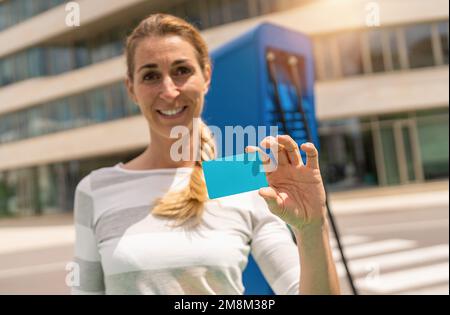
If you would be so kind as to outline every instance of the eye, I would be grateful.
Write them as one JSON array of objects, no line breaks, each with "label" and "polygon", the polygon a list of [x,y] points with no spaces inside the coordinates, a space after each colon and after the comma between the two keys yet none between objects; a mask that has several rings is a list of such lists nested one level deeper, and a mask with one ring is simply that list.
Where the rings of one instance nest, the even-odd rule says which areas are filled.
[{"label": "eye", "polygon": [[148,73],[143,76],[143,80],[146,81],[154,81],[159,79],[160,77],[159,73],[155,72],[150,72]]},{"label": "eye", "polygon": [[181,76],[191,74],[192,72],[192,71],[189,67],[183,66],[181,66],[176,68],[175,73],[177,76]]}]

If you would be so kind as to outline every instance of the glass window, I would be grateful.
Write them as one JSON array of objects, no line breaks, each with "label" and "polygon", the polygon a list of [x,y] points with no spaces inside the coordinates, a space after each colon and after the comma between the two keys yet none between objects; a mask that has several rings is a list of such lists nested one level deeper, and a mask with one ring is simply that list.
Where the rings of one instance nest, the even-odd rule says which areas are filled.
[{"label": "glass window", "polygon": [[17,117],[16,125],[17,131],[17,139],[22,139],[27,138],[29,134],[28,130],[27,115],[26,111],[21,111],[16,113]]},{"label": "glass window", "polygon": [[7,141],[14,141],[20,138],[19,137],[17,122],[18,118],[18,117],[17,113],[13,113],[9,115],[8,116],[8,120],[9,120],[7,133],[6,136]]},{"label": "glass window", "polygon": [[350,120],[325,121],[321,122],[319,129],[321,148],[321,159],[324,165],[323,172],[324,179],[330,186],[331,190],[341,190],[355,187],[372,186],[377,184],[377,178],[376,167],[373,160],[373,150],[372,135],[370,131],[362,125],[358,119],[348,119]]},{"label": "glass window", "polygon": [[46,46],[41,48],[42,50],[42,52],[41,52],[44,59],[44,64],[42,65],[45,75],[51,75],[51,57],[50,52],[51,48]]},{"label": "glass window", "polygon": [[376,31],[371,31],[368,33],[370,49],[370,53],[372,66],[372,71],[375,72],[381,72],[385,70],[384,67],[384,61],[382,41],[381,36],[381,32],[378,30],[374,30]]},{"label": "glass window", "polygon": [[424,172],[425,179],[429,180],[430,179],[445,178],[449,176],[449,119],[448,108],[443,112],[417,112],[417,125],[421,156]]},{"label": "glass window", "polygon": [[232,21],[236,21],[245,19],[249,17],[250,16],[249,9],[248,1],[244,0],[228,0],[229,9],[231,12],[231,17]]},{"label": "glass window", "polygon": [[102,60],[102,52],[99,46],[100,45],[95,45],[91,42],[89,42],[88,46],[89,44],[90,59],[92,63],[96,63]]},{"label": "glass window", "polygon": [[46,68],[48,75],[53,75],[57,74],[57,67],[56,62],[55,62],[57,57],[55,52],[54,47],[46,47],[45,51],[46,57]]},{"label": "glass window", "polygon": [[447,64],[449,63],[449,26],[448,21],[446,21],[438,24],[439,35],[440,37],[442,49],[443,58],[444,63]]},{"label": "glass window", "polygon": [[0,0],[0,30],[5,29],[9,27],[14,25],[51,8],[64,2],[63,0],[41,0],[37,1],[25,0],[12,0],[8,1],[4,0],[2,3]]},{"label": "glass window", "polygon": [[191,0],[191,1],[184,3],[185,7],[184,10],[186,14],[185,18],[191,23],[193,24],[200,29],[204,29],[204,26],[202,22],[202,15],[201,10],[205,10],[206,6],[203,2],[203,0]]},{"label": "glass window", "polygon": [[5,125],[5,117],[7,116],[0,116],[0,144],[2,141],[2,137],[6,130]]},{"label": "glass window", "polygon": [[61,73],[64,72],[70,71],[70,70],[74,69],[74,57],[72,45],[67,47],[60,47],[60,56],[62,65],[61,68]]},{"label": "glass window", "polygon": [[122,96],[121,90],[119,86],[122,83],[118,83],[108,88],[108,90],[107,95],[109,99],[108,102],[109,109],[108,111],[111,118],[112,119],[116,119],[121,118],[126,116],[126,110],[125,106],[124,99]]},{"label": "glass window", "polygon": [[34,15],[35,13],[35,6],[32,2],[34,1],[21,0],[23,3],[22,7],[24,11],[24,19],[28,19]]},{"label": "glass window", "polygon": [[215,26],[220,25],[224,23],[224,19],[222,7],[221,0],[209,0],[208,3],[209,20],[210,26]]},{"label": "glass window", "polygon": [[16,54],[14,60],[15,81],[25,80],[29,77],[28,64],[28,57],[25,50],[23,52]]},{"label": "glass window", "polygon": [[10,14],[12,15],[10,18],[10,26],[16,24],[20,22],[20,10],[18,1],[10,1]]},{"label": "glass window", "polygon": [[84,94],[80,94],[72,97],[70,103],[73,108],[74,106],[75,119],[74,126],[79,127],[87,125],[91,123],[90,106],[88,99]]},{"label": "glass window", "polygon": [[7,129],[8,131],[7,122],[7,115],[3,116],[0,116],[0,143],[7,142],[3,139],[6,137]]},{"label": "glass window", "polygon": [[116,57],[116,56],[120,54],[120,48],[118,51],[117,47],[118,48],[115,41],[109,40],[104,46],[105,52],[105,56],[104,60],[105,60]]},{"label": "glass window", "polygon": [[29,135],[30,137],[37,136],[44,134],[43,125],[44,121],[42,115],[42,108],[41,106],[37,106],[27,110],[28,120],[28,127]]},{"label": "glass window", "polygon": [[396,29],[392,29],[390,30],[386,30],[386,36],[388,36],[389,50],[391,60],[392,64],[392,70],[401,70],[400,53],[398,35],[398,33]]},{"label": "glass window", "polygon": [[4,67],[5,67],[4,64],[4,59],[1,59],[0,57],[0,86],[4,85],[5,83],[6,85],[6,78],[4,72],[5,72]]},{"label": "glass window", "polygon": [[129,96],[126,87],[124,83],[120,82],[121,83],[118,83],[116,87],[119,92],[121,96],[122,103],[123,105],[126,109],[127,116],[131,116],[140,113],[140,110],[137,104],[135,104]]},{"label": "glass window", "polygon": [[103,89],[96,89],[98,90],[91,91],[88,96],[90,100],[90,102],[92,117],[96,122],[102,122],[106,120],[107,118],[107,113],[104,94]]},{"label": "glass window", "polygon": [[68,129],[73,128],[74,124],[74,115],[71,110],[72,110],[71,106],[70,106],[68,98],[65,98],[58,101],[55,106],[57,106],[58,112],[58,118],[61,130],[65,130]]},{"label": "glass window", "polygon": [[37,47],[29,50],[27,54],[28,58],[28,73],[30,77],[36,77],[45,75],[45,67],[44,69],[45,63],[44,55],[42,49],[42,48]]},{"label": "glass window", "polygon": [[48,118],[48,122],[47,127],[48,125],[48,130],[50,133],[57,132],[60,130],[59,117],[59,113],[57,104],[54,102],[50,102],[47,108],[47,112],[46,113]]},{"label": "glass window", "polygon": [[259,2],[258,0],[260,7],[259,5],[260,14],[265,15],[263,14],[268,14],[276,11],[276,5],[277,7],[276,1],[270,0],[260,0]]},{"label": "glass window", "polygon": [[14,61],[12,57],[7,57],[3,59],[2,75],[3,79],[2,80],[4,85],[7,85],[13,83],[15,78],[14,73]]},{"label": "glass window", "polygon": [[431,33],[431,29],[430,24],[420,24],[416,25],[413,25],[405,28],[405,36],[408,52],[409,59],[409,63],[411,68],[415,68],[433,66],[434,64],[434,57],[432,47]]},{"label": "glass window", "polygon": [[74,63],[74,67],[77,68],[83,67],[88,65],[89,63],[90,65],[89,53],[86,42],[76,42],[74,46],[74,55],[75,53],[74,59],[75,57]]},{"label": "glass window", "polygon": [[8,134],[10,130],[10,115],[7,115],[0,117],[0,123],[1,121],[0,128],[0,143],[4,143],[9,141],[8,136]]},{"label": "glass window", "polygon": [[36,9],[35,7],[36,13],[40,13],[45,11],[49,9],[51,6],[51,0],[42,0],[40,1],[35,1],[33,2],[37,2],[40,4],[36,4]]},{"label": "glass window", "polygon": [[358,75],[364,73],[362,59],[361,38],[360,33],[356,32],[351,32],[338,35],[337,40],[338,47],[341,60],[342,71],[344,76]]},{"label": "glass window", "polygon": [[58,74],[63,73],[70,70],[71,69],[73,69],[72,61],[72,57],[70,49],[67,47],[52,47],[51,50],[52,60],[51,58],[51,63],[53,67],[53,74]]},{"label": "glass window", "polygon": [[318,65],[316,66],[322,68],[322,75],[321,79],[325,80],[334,78],[333,61],[333,57],[331,51],[331,37],[319,37],[316,43],[318,51],[320,51],[320,57],[317,61]]},{"label": "glass window", "polygon": [[3,3],[0,3],[0,30],[6,28],[6,5],[3,1]]}]

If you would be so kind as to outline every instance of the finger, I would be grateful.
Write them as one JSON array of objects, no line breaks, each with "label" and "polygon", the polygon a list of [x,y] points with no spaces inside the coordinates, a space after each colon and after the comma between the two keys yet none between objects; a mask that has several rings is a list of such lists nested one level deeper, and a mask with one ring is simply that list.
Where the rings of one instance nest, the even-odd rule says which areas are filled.
[{"label": "finger", "polygon": [[259,188],[258,194],[266,200],[269,201],[273,201],[278,203],[280,200],[280,198],[276,192],[272,187],[264,187],[260,189]]},{"label": "finger", "polygon": [[285,148],[286,152],[286,154],[291,164],[295,166],[302,165],[303,165],[303,162],[301,157],[299,148],[296,142],[288,135],[279,135],[278,137],[277,135],[278,142],[282,144]]},{"label": "finger", "polygon": [[261,141],[260,146],[266,148],[270,148],[270,151],[274,154],[274,158],[278,165],[285,165],[289,164],[289,162],[288,158],[284,149],[284,146],[278,142],[276,138],[272,136],[268,136]]},{"label": "finger", "polygon": [[260,148],[256,146],[248,146],[245,148],[245,152],[249,153],[254,152],[258,152],[261,160],[264,163],[262,164],[266,164],[270,163],[270,158],[268,154],[266,153]]},{"label": "finger", "polygon": [[319,169],[319,161],[318,152],[316,148],[313,143],[308,142],[301,144],[301,149],[305,152],[307,157],[306,166],[312,169]]},{"label": "finger", "polygon": [[277,215],[279,214],[273,212],[274,209],[280,208],[284,210],[284,202],[283,200],[276,192],[272,187],[264,187],[260,189],[259,189],[258,193],[266,202],[271,212]]},{"label": "finger", "polygon": [[245,152],[259,152],[262,162],[263,168],[261,169],[260,167],[260,171],[267,173],[270,173],[276,170],[276,165],[267,153],[262,150],[261,148],[254,146],[248,146],[245,148]]}]

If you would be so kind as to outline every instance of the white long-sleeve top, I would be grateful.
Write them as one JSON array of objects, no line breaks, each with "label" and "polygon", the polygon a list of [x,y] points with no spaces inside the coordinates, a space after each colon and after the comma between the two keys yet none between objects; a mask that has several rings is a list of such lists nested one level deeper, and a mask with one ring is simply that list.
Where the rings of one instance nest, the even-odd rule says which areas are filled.
[{"label": "white long-sleeve top", "polygon": [[246,266],[250,251],[275,294],[298,294],[300,267],[297,247],[285,223],[270,212],[265,202],[256,191],[206,201],[201,224],[195,228],[173,227],[173,220],[152,215],[151,208],[156,198],[163,196],[170,189],[181,189],[187,185],[192,169],[187,167],[136,171],[124,169],[121,163],[114,166],[102,168],[94,171],[80,181],[76,189],[74,216],[76,234],[75,261],[79,267],[79,284],[72,287],[72,294],[243,294],[242,272]]}]

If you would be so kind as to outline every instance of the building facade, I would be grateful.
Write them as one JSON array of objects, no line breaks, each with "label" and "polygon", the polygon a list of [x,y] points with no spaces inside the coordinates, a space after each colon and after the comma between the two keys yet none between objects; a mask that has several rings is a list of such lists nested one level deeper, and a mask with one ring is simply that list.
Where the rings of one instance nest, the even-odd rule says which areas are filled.
[{"label": "building facade", "polygon": [[127,0],[79,0],[81,26],[71,27],[66,25],[66,0],[2,0],[0,7],[0,214],[29,214],[71,211],[76,183],[93,169],[128,160],[139,154],[149,141],[147,126],[137,107],[127,96],[123,81],[126,70],[123,52],[124,39],[137,22],[150,13],[165,12],[185,18],[198,25],[211,50],[243,33],[264,20],[308,34],[314,41],[316,72],[316,104],[321,146],[322,171],[330,190],[338,190],[403,184],[448,178],[448,111],[449,103],[448,80],[448,2],[443,0],[212,0]]}]

